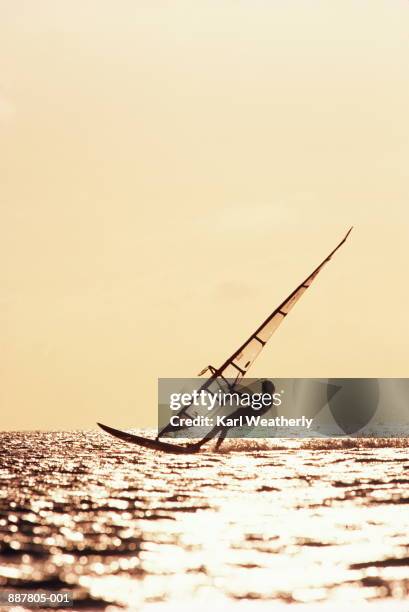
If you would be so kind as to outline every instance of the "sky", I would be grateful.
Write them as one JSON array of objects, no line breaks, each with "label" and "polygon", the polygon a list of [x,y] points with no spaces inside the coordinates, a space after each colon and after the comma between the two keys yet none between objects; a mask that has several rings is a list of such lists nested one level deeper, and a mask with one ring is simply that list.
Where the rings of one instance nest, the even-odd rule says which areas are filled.
[{"label": "sky", "polygon": [[355,231],[294,309],[252,367],[250,376],[287,377],[408,377],[408,354],[409,159],[409,6],[406,0],[217,0],[193,1],[97,0],[0,0],[0,401],[2,430],[92,428],[97,420],[125,428],[157,424],[157,377],[192,377],[208,364],[220,365],[291,290],[325,257],[352,224]]}]

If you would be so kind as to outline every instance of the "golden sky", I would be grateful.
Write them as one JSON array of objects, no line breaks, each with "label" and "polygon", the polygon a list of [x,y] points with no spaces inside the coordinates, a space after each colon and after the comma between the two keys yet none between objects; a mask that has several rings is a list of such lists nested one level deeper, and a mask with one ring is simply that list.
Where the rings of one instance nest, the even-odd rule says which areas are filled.
[{"label": "golden sky", "polygon": [[317,377],[408,376],[409,138],[409,6],[407,0],[207,0],[201,1],[101,0],[0,0],[0,235],[1,429],[64,428],[93,427],[96,420],[120,426],[156,425],[156,386],[158,376],[194,376],[205,364],[219,365],[336,244],[350,225],[356,226],[350,239],[287,318],[251,370],[249,375]]}]

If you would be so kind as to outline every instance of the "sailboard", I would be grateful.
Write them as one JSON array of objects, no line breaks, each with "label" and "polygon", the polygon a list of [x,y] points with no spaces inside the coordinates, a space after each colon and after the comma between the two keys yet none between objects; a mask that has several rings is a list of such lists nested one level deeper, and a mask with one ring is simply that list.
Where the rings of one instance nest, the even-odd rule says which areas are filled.
[{"label": "sailboard", "polygon": [[191,454],[197,452],[199,450],[194,444],[186,445],[184,446],[165,442],[136,435],[110,427],[101,423],[96,423],[100,428],[107,433],[117,438],[126,442],[138,445],[142,447],[169,453],[182,454]]},{"label": "sailboard", "polygon": [[[197,392],[206,390],[210,393],[215,393],[218,389],[227,387],[230,391],[240,387],[240,382],[271,337],[323,268],[346,241],[353,228],[351,227],[343,238],[329,254],[321,262],[306,279],[301,282],[290,294],[257,328],[243,344],[231,354],[221,366],[217,368],[210,365],[205,367],[197,376],[209,375]],[[192,444],[185,446],[164,442],[158,439],[178,428],[168,424],[163,427],[155,440],[146,438],[118,430],[102,424],[97,423],[104,431],[124,441],[140,445],[140,446],[170,453],[193,453],[199,450],[198,445]],[[189,405],[184,407],[177,413],[179,417],[183,415],[194,418],[199,415],[198,406]]]}]

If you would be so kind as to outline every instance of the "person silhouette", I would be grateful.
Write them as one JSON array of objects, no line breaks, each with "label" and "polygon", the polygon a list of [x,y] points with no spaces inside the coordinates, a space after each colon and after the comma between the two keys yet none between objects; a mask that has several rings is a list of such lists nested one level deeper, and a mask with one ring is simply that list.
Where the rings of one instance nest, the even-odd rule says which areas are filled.
[{"label": "person silhouette", "polygon": [[[190,445],[193,450],[198,450],[206,443],[215,437],[219,434],[219,437],[216,444],[215,450],[219,450],[228,433],[232,426],[216,425],[199,441]],[[275,387],[271,380],[263,380],[261,386],[262,389],[261,393],[270,395],[271,400],[257,410],[257,415],[261,415],[270,410],[273,404],[273,396],[275,392]],[[249,406],[239,408],[232,413],[228,415],[228,419],[235,419],[240,417],[253,416],[255,409]]]}]

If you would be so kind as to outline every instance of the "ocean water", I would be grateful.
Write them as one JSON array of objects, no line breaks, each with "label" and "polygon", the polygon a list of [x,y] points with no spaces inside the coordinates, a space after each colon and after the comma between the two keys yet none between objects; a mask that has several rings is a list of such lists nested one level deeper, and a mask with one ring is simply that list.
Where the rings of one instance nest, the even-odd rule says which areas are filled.
[{"label": "ocean water", "polygon": [[166,455],[125,444],[97,431],[77,432],[30,432],[1,434],[0,463],[0,589],[67,589],[75,593],[74,610],[277,610],[355,610],[409,610],[409,461],[407,440],[227,440],[220,453],[205,447],[198,455]]}]

